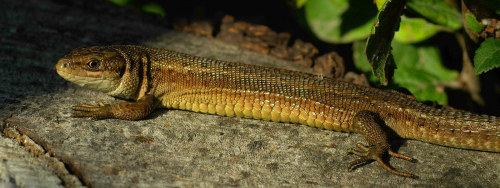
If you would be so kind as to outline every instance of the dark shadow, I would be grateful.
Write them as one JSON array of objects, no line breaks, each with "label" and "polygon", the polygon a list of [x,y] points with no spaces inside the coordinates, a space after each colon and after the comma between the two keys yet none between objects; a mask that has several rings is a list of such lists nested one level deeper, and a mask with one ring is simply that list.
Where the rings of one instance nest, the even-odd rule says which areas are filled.
[{"label": "dark shadow", "polygon": [[353,3],[352,0],[350,6],[347,10],[341,17],[342,21],[340,28],[341,35],[342,35],[348,32],[353,29],[365,24],[375,17],[376,17],[378,11],[376,5],[370,1],[366,1],[366,3]]},{"label": "dark shadow", "polygon": [[145,119],[155,119],[165,114],[169,111],[169,109],[163,108],[158,108],[160,109],[155,109],[152,113],[148,115]]}]

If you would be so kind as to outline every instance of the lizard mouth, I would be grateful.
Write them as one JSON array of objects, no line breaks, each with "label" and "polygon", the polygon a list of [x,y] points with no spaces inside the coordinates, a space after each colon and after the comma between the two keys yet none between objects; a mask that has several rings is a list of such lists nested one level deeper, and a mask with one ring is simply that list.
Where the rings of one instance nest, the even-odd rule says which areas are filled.
[{"label": "lizard mouth", "polygon": [[113,79],[107,79],[102,73],[100,77],[93,74],[89,74],[86,70],[80,70],[72,65],[72,61],[66,58],[61,58],[57,63],[55,67],[58,74],[62,77],[67,80],[83,87],[105,92],[109,92],[113,90],[117,87],[117,81]]},{"label": "lizard mouth", "polygon": [[56,71],[58,74],[59,75],[65,79],[67,79],[71,77],[70,74],[70,69],[67,67],[70,67],[71,62],[68,60],[64,58],[61,58],[57,63],[55,66]]}]

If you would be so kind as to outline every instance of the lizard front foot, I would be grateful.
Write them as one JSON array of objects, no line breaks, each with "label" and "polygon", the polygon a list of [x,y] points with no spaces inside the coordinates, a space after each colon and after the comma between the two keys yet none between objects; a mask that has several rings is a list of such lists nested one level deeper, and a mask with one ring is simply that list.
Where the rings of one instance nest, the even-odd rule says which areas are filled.
[{"label": "lizard front foot", "polygon": [[84,104],[80,106],[74,106],[73,109],[75,112],[72,113],[72,117],[79,117],[77,118],[84,117],[90,117],[95,120],[102,119],[110,118],[113,117],[113,113],[111,111],[111,105],[100,102],[96,105]]},{"label": "lizard front foot", "polygon": [[152,112],[155,106],[154,103],[154,97],[151,95],[146,95],[141,98],[135,102],[124,102],[112,105],[100,103],[98,105],[94,105],[84,104],[80,106],[74,106],[73,110],[77,111],[72,114],[73,117],[90,117],[93,119],[104,119],[111,118],[129,120],[138,120],[143,119]]}]

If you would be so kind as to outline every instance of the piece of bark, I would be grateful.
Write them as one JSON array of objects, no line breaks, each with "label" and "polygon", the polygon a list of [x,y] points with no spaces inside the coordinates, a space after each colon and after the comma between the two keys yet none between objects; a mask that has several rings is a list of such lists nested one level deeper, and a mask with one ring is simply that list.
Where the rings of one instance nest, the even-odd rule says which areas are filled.
[{"label": "piece of bark", "polygon": [[342,78],[344,77],[345,67],[343,60],[343,58],[335,52],[330,52],[330,53],[322,55],[315,59],[313,68],[315,71],[328,77],[338,78]]},{"label": "piece of bark", "polygon": [[196,35],[201,36],[212,38],[213,38],[213,26],[210,22],[204,21],[198,21],[189,23],[185,22],[178,22],[173,25],[173,26],[176,31],[183,32],[191,33]]},{"label": "piece of bark", "polygon": [[235,21],[232,16],[225,16],[222,21],[220,32],[218,33],[216,38],[229,43],[235,44],[254,51],[264,54],[269,54],[286,60],[290,60],[296,64],[308,68],[313,65],[313,58],[319,53],[316,47],[310,43],[299,40],[295,40],[292,46],[290,48],[288,45],[291,35],[288,33],[279,33],[272,30],[269,27],[240,21]]}]

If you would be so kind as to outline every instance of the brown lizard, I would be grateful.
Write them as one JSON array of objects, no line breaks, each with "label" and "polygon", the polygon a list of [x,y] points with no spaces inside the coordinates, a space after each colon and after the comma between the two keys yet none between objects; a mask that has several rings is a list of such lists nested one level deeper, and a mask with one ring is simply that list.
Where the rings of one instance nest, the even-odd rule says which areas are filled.
[{"label": "brown lizard", "polygon": [[337,131],[362,133],[369,145],[357,144],[364,151],[350,150],[362,158],[349,164],[349,169],[369,161],[375,160],[384,168],[394,174],[407,177],[417,177],[411,174],[395,170],[384,162],[381,158],[386,152],[392,156],[408,160],[413,158],[392,151],[385,132],[391,132],[402,138],[413,139],[451,147],[494,152],[500,152],[500,117],[481,115],[463,111],[438,109],[420,103],[412,97],[393,91],[385,91],[311,74],[274,68],[223,61],[189,55],[168,50],[136,46],[107,46],[75,49],[59,60],[56,66],[57,73],[66,79],[79,85],[107,93],[112,96],[135,101],[115,104],[83,105],[74,107],[73,117],[90,117],[94,119],[114,118],[128,120],[142,120],[156,108],[178,109],[204,113],[266,120],[275,122],[296,123]]}]

